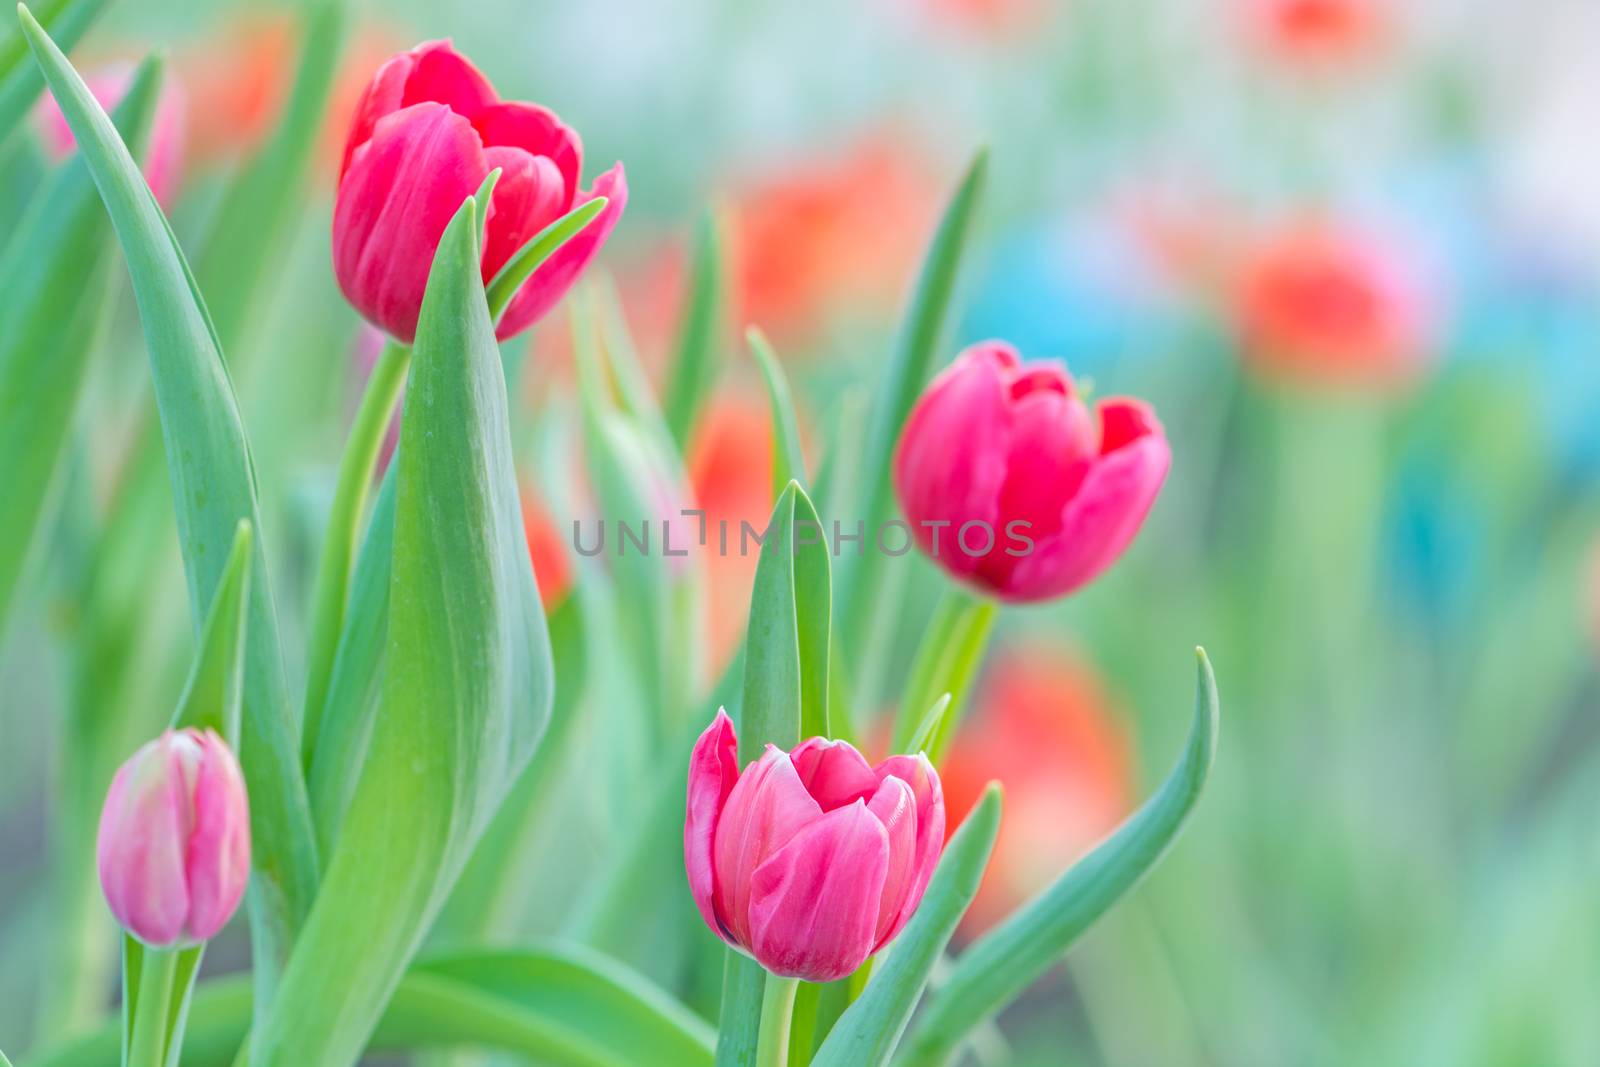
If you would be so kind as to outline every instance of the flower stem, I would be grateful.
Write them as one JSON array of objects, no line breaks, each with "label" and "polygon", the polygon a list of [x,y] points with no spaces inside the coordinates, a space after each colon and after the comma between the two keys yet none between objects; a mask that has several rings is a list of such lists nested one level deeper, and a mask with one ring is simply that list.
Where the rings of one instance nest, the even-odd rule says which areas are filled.
[{"label": "flower stem", "polygon": [[910,745],[924,716],[945,693],[951,694],[950,702],[927,747],[927,754],[935,764],[939,763],[961,717],[968,689],[982,662],[999,605],[960,586],[950,585],[942,596],[923,635],[910,672],[895,732],[894,752],[903,752]]},{"label": "flower stem", "polygon": [[145,947],[142,962],[128,1049],[127,1067],[164,1067],[173,988],[179,955],[176,950]]},{"label": "flower stem", "polygon": [[368,380],[341,459],[335,493],[326,531],[313,595],[302,745],[303,762],[310,766],[344,618],[351,565],[357,546],[360,520],[364,512],[382,442],[393,411],[404,387],[411,349],[392,340],[387,342]]},{"label": "flower stem", "polygon": [[787,1067],[792,1015],[800,980],[793,978],[784,978],[769,973],[765,983],[755,1063],[755,1067]]}]

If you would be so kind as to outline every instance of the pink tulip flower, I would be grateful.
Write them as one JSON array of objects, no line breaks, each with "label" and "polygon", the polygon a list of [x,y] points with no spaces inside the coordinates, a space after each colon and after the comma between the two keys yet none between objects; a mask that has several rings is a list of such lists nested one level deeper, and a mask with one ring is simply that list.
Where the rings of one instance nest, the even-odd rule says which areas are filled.
[{"label": "pink tulip flower", "polygon": [[1137,534],[1167,475],[1171,455],[1162,427],[1148,404],[1125,398],[1108,398],[1091,410],[1077,395],[1067,368],[1056,362],[1022,363],[1012,346],[991,340],[970,347],[932,383],[912,411],[898,443],[894,469],[897,492],[912,535],[921,548],[955,578],[1006,601],[1033,601],[1062,596],[1082,586],[1110,567]]},{"label": "pink tulip flower", "polygon": [[[188,111],[183,93],[175,81],[168,79],[163,81],[142,162],[142,171],[158,202],[164,207],[170,206],[181,182],[188,125]],[[34,113],[34,123],[45,152],[56,161],[64,159],[76,149],[75,138],[55,99],[46,93]],[[109,112],[121,101],[132,81],[134,68],[127,64],[118,64],[87,74],[85,81],[96,101]]]},{"label": "pink tulip flower", "polygon": [[728,944],[748,954],[774,974],[825,983],[849,975],[900,932],[920,902],[943,847],[945,808],[939,777],[925,756],[896,755],[873,767],[848,743],[812,737],[787,753],[773,746],[739,773],[735,727],[722,711],[696,743],[690,760],[684,844],[691,893],[707,925]]},{"label": "pink tulip flower", "polygon": [[582,150],[578,135],[545,108],[530,103],[501,101],[487,79],[446,41],[434,41],[390,58],[377,72],[358,105],[344,153],[333,219],[333,256],[336,279],[346,297],[366,319],[404,343],[411,343],[436,246],[450,219],[493,169],[502,169],[487,212],[481,274],[486,282],[541,229],[578,205],[601,195],[609,198],[603,213],[539,267],[512,299],[497,330],[503,340],[532,325],[558,302],[599,250],[623,211],[628,192],[621,163],[599,177],[589,191],[579,190]]},{"label": "pink tulip flower", "polygon": [[187,729],[167,732],[140,748],[115,774],[101,817],[97,845],[98,872],[108,904],[120,924],[141,941],[155,948],[204,942],[221,930],[236,910],[245,891],[250,869],[250,838],[248,804],[242,771],[233,753],[214,731]]}]

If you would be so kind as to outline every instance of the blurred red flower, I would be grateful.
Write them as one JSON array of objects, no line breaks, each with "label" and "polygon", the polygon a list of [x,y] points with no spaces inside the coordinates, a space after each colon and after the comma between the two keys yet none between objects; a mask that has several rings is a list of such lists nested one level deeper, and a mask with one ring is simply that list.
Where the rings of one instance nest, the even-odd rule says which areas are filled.
[{"label": "blurred red flower", "polygon": [[[189,111],[187,93],[176,78],[167,78],[162,81],[147,142],[141,157],[141,169],[157,200],[165,207],[170,206],[182,183],[186,158]],[[42,145],[49,156],[58,162],[76,149],[75,137],[53,96],[46,92],[34,110],[34,124]],[[84,81],[98,103],[107,111],[113,110],[127,92],[133,80],[134,66],[128,62],[116,61],[84,73]]]},{"label": "blurred red flower", "polygon": [[546,509],[541,497],[531,485],[523,483],[520,496],[524,527],[534,573],[545,612],[551,614],[565,599],[573,586],[573,568],[565,533]]},{"label": "blurred red flower", "polygon": [[1345,64],[1371,56],[1381,47],[1389,29],[1386,14],[1375,0],[1247,0],[1249,29],[1261,47],[1274,58],[1291,64],[1322,67]]},{"label": "blurred red flower", "polygon": [[1005,787],[1005,811],[991,861],[976,898],[963,921],[963,931],[975,936],[1047,886],[1109,833],[1133,810],[1134,776],[1132,741],[1095,672],[1074,654],[1052,645],[1032,644],[1003,652],[990,665],[971,713],[957,733],[942,769],[951,827],[959,826],[990,780],[999,779]]},{"label": "blurred red flower", "polygon": [[733,241],[739,321],[761,325],[782,351],[797,350],[814,339],[827,319],[850,313],[878,314],[895,305],[911,287],[912,276],[932,225],[938,193],[927,166],[894,133],[878,133],[837,155],[798,163],[769,178],[755,180],[734,194]]},{"label": "blurred red flower", "polygon": [[1384,387],[1402,384],[1415,378],[1433,356],[1433,303],[1419,267],[1399,241],[1314,221],[1295,223],[1268,234],[1245,249],[1234,273],[1233,316],[1245,361],[1268,376],[1314,386]]},{"label": "blurred red flower", "polygon": [[[715,398],[705,411],[689,445],[687,461],[688,475],[697,507],[705,511],[706,532],[707,622],[710,644],[709,663],[713,676],[720,675],[743,639],[759,550],[752,544],[747,555],[740,552],[740,522],[748,522],[756,532],[763,530],[773,508],[770,417],[765,403],[749,393],[725,393]],[[723,550],[718,532],[726,521],[727,547]]]},{"label": "blurred red flower", "polygon": [[229,16],[218,28],[184,51],[177,64],[192,101],[190,122],[192,155],[197,164],[208,164],[244,156],[254,152],[279,119],[294,72],[298,44],[293,20],[285,13],[250,12]]}]

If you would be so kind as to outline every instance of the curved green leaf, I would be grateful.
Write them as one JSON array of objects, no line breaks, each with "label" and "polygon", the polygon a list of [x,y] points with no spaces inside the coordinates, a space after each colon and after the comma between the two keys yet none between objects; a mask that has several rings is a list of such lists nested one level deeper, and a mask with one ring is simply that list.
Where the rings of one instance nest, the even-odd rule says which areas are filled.
[{"label": "curved green leaf", "polygon": [[715,213],[709,208],[702,216],[696,229],[691,290],[666,390],[666,417],[668,426],[679,451],[686,450],[699,411],[715,382],[726,284],[720,228]]},{"label": "curved green leaf", "polygon": [[[92,354],[113,300],[110,248],[112,235],[91,176],[80,157],[67,160],[42,186],[0,257],[0,291],[7,294],[7,313],[0,317],[0,456],[7,457],[6,504],[0,511],[0,630],[32,546],[73,424],[73,416]],[[159,78],[159,63],[147,59],[140,67],[114,115],[117,128],[131,144],[141,143],[153,112]],[[37,70],[30,61],[25,69],[37,82]]]},{"label": "curved green leaf", "polygon": [[[987,150],[978,152],[947,207],[931,243],[894,355],[887,367],[885,381],[875,392],[861,468],[865,478],[860,513],[870,531],[875,531],[892,516],[890,462],[900,430],[932,371],[965,245],[982,192],[987,172]],[[848,560],[841,579],[841,637],[854,650],[873,635],[872,621],[882,607],[878,593],[883,554],[868,552]]]},{"label": "curved green leaf", "polygon": [[[402,979],[373,1036],[370,1049],[379,1052],[455,1046],[506,1051],[538,1062],[581,1067],[710,1067],[714,1035],[703,1021],[640,975],[597,953],[567,947],[538,951],[459,953],[418,962]],[[246,1033],[252,1009],[249,983],[231,977],[203,983],[195,989],[182,1049],[184,1067],[229,1067]],[[120,1056],[119,1028],[113,1024],[30,1059],[25,1067],[118,1067]]]},{"label": "curved green leaf", "polygon": [[761,372],[768,394],[772,418],[774,495],[779,495],[790,480],[797,481],[803,488],[807,483],[806,470],[790,388],[776,355],[764,334],[759,328],[752,326],[747,330],[746,339]]},{"label": "curved green leaf", "polygon": [[[0,43],[0,141],[1,143],[26,114],[45,86],[36,66],[27,61],[28,49],[24,35],[8,32]],[[44,0],[39,4],[38,21],[48,28],[53,39],[65,50],[73,48],[106,7],[108,0]]]},{"label": "curved green leaf", "polygon": [[239,521],[232,548],[201,631],[199,643],[186,686],[172,720],[173,729],[189,727],[214,730],[237,752],[241,743],[240,736],[243,669],[250,571],[253,555],[253,531],[247,519]]},{"label": "curved green leaf", "polygon": [[552,255],[589,225],[607,205],[608,198],[601,196],[587,201],[551,222],[512,255],[496,274],[487,287],[487,300],[492,320],[497,323],[524,282]]},{"label": "curved green leaf", "polygon": [[479,272],[478,203],[468,199],[441,237],[420,314],[396,468],[394,525],[382,704],[321,892],[252,1046],[253,1067],[345,1067],[357,1060],[397,983],[487,823],[531,757],[549,720],[552,692],[549,640],[527,550],[513,467],[505,385]]},{"label": "curved green leaf", "polygon": [[302,735],[303,759],[309,774],[345,618],[352,562],[360,535],[360,524],[390,419],[403,391],[410,358],[410,350],[392,340],[386,343],[367,383],[340,462],[335,489],[313,587],[307,655],[307,676]]},{"label": "curved green leaf", "polygon": [[875,1067],[886,1062],[899,1040],[939,958],[978,889],[998,831],[1001,811],[1001,792],[997,783],[992,783],[949,842],[917,910],[888,953],[887,959],[876,967],[861,997],[843,1013],[811,1062],[814,1067]]},{"label": "curved green leaf", "polygon": [[[253,465],[233,388],[209,317],[180,248],[134,161],[79,76],[25,8],[18,9],[25,34],[76,138],[124,250],[146,338],[190,594],[191,613],[198,626],[220,580],[237,523],[244,518],[260,531]],[[286,691],[271,587],[258,535],[246,649],[242,762],[250,793],[253,855],[257,873],[253,903],[257,972],[265,986],[292,933],[310,907],[317,880],[317,864],[295,728]]]},{"label": "curved green leaf", "polygon": [[317,742],[307,776],[319,854],[330,854],[356,785],[379,702],[386,642],[394,526],[396,464],[392,460],[373,506],[362,547],[356,563],[319,728]]},{"label": "curved green leaf", "polygon": [[927,1067],[945,1063],[967,1033],[1007,1005],[1067,950],[1077,937],[1133,887],[1156,864],[1182,828],[1205,786],[1213,760],[1220,723],[1215,679],[1203,650],[1197,650],[1198,670],[1195,716],[1183,757],[1156,794],[1109,839],[1071,869],[1061,879],[960,955],[948,982],[935,993],[897,1063]]}]

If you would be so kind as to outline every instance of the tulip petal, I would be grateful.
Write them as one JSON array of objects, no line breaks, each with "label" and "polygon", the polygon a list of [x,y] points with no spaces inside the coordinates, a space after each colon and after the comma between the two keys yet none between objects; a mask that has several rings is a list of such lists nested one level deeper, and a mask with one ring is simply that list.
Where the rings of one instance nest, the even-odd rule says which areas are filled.
[{"label": "tulip petal", "polygon": [[412,50],[415,63],[406,82],[400,106],[406,107],[425,102],[438,102],[469,119],[498,103],[498,97],[489,80],[465,57],[455,51],[449,38],[425,43]]},{"label": "tulip petal", "polygon": [[494,277],[512,255],[564,212],[568,195],[555,163],[546,157],[533,155],[521,148],[501,145],[488,147],[483,151],[488,169],[500,168],[502,173],[494,189],[486,223],[486,236],[482,257],[482,275],[486,283]]},{"label": "tulip petal", "polygon": [[356,151],[369,140],[378,121],[385,116],[400,109],[407,82],[416,63],[414,55],[408,51],[392,57],[384,62],[364,91],[357,105],[343,153],[339,175],[341,183]]},{"label": "tulip petal", "polygon": [[877,907],[877,920],[874,933],[873,952],[881,947],[900,931],[902,914],[907,914],[906,903],[914,888],[918,873],[916,847],[918,831],[916,800],[910,785],[892,776],[885,779],[867,804],[868,810],[884,827],[888,844],[886,873]]},{"label": "tulip petal", "polygon": [[250,860],[250,837],[245,783],[237,759],[217,734],[209,730],[199,736],[203,754],[195,769],[193,781],[195,824],[190,836],[184,865],[190,898],[187,931],[187,940],[206,941],[220,931],[237,909],[247,885]]},{"label": "tulip petal", "polygon": [[[1133,540],[1153,504],[1170,467],[1170,447],[1158,424],[1148,415],[1152,431],[1121,443],[1094,463],[1079,490],[1063,509],[1059,535],[1037,543],[1032,554],[1018,560],[1000,594],[1016,599],[1037,600],[1061,595],[1085,584],[1110,566]],[[1102,407],[1113,408],[1107,424],[1115,428],[1117,441],[1137,416],[1119,407],[1133,402],[1107,400]]]},{"label": "tulip petal", "polygon": [[685,864],[692,895],[703,919],[713,931],[727,939],[726,929],[716,916],[714,901],[715,890],[714,843],[719,818],[738,777],[736,736],[733,725],[725,711],[719,709],[717,716],[696,742],[690,757],[684,838]]},{"label": "tulip petal", "polygon": [[815,801],[826,812],[869,797],[878,789],[880,782],[865,758],[847,742],[816,737],[807,740],[793,750],[790,756],[800,780]]},{"label": "tulip petal", "polygon": [[895,478],[902,509],[919,545],[948,571],[971,576],[981,561],[960,551],[956,539],[959,527],[969,520],[997,523],[999,494],[1006,475],[1005,459],[1009,428],[1007,386],[1018,359],[1014,350],[999,341],[971,347],[934,381],[906,421],[895,456]]},{"label": "tulip petal", "polygon": [[487,171],[480,139],[467,120],[439,103],[423,103],[397,111],[379,120],[370,139],[356,151],[340,186],[333,221],[334,272],[345,297],[370,321],[408,345],[414,339],[417,319],[434,253],[444,230],[465,199],[476,191]]},{"label": "tulip petal", "polygon": [[511,301],[497,329],[499,339],[506,340],[534,323],[559,302],[599,251],[620,218],[627,201],[628,190],[623,166],[619,163],[596,179],[592,191],[577,198],[575,205],[602,195],[608,198],[607,206],[593,221],[546,260]]},{"label": "tulip petal", "polygon": [[811,821],[753,872],[749,906],[750,948],[757,960],[776,974],[819,982],[838,980],[856,971],[874,947],[878,910],[889,862],[889,834],[862,800]]},{"label": "tulip petal", "polygon": [[501,102],[472,115],[472,121],[486,146],[519,147],[535,157],[545,157],[554,164],[563,181],[566,195],[556,214],[563,214],[575,204],[581,173],[582,145],[578,134],[563,123],[555,113],[539,105],[523,102]]},{"label": "tulip petal", "polygon": [[158,946],[174,945],[182,938],[190,903],[183,876],[184,844],[188,831],[190,800],[184,778],[182,761],[171,745],[171,734],[146,745],[118,771],[108,794],[97,840],[97,867],[109,907],[119,923],[145,943]]},{"label": "tulip petal", "polygon": [[881,762],[874,770],[880,780],[898,779],[909,787],[915,800],[917,817],[911,885],[884,939],[890,939],[904,926],[916,909],[933,875],[944,845],[946,833],[946,807],[940,777],[926,756],[919,753],[915,755],[895,755]]},{"label": "tulip petal", "polygon": [[740,944],[751,946],[748,908],[752,891],[752,874],[767,858],[790,841],[800,829],[822,817],[822,811],[802,785],[786,752],[769,745],[763,757],[744,771],[728,797],[716,827],[714,849],[716,911],[726,928]]}]

